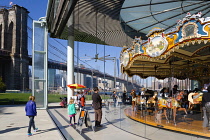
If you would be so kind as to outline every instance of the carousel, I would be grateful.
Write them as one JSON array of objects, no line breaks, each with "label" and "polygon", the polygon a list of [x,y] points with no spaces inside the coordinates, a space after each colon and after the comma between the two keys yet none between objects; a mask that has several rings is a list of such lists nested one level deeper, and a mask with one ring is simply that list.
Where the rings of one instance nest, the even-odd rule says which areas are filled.
[{"label": "carousel", "polygon": [[170,84],[159,92],[155,91],[151,94],[143,90],[143,94],[136,97],[137,106],[134,111],[132,108],[125,108],[125,114],[130,118],[152,126],[188,134],[201,136],[210,138],[210,131],[202,125],[203,121],[203,112],[201,108],[202,97],[204,90],[201,90],[204,84],[210,84],[210,17],[202,17],[202,13],[200,12],[192,15],[188,12],[183,19],[178,21],[176,27],[165,33],[164,29],[156,27],[151,29],[147,35],[148,39],[143,41],[140,37],[135,37],[132,46],[128,47],[123,47],[120,57],[121,61],[121,71],[131,77],[132,76],[137,75],[144,79],[148,77],[154,77],[158,79],[169,79],[169,84],[173,78],[181,80],[185,80],[185,79],[198,81],[200,86],[199,89],[177,89],[179,85],[175,85],[174,87]]}]

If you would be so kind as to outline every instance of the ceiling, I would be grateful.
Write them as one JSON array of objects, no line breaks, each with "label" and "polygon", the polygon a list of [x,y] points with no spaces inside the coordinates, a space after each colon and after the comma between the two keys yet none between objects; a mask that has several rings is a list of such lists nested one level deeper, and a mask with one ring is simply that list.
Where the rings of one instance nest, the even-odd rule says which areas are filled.
[{"label": "ceiling", "polygon": [[184,16],[189,12],[192,14],[197,14],[198,12],[202,12],[202,16],[209,17],[210,17],[210,1],[206,0],[125,0],[122,7],[120,14],[121,19],[125,24],[133,29],[129,32],[140,32],[143,34],[147,34],[153,27],[157,27],[164,28],[165,32],[169,31],[172,27],[173,29],[177,23],[178,20],[183,19]]}]

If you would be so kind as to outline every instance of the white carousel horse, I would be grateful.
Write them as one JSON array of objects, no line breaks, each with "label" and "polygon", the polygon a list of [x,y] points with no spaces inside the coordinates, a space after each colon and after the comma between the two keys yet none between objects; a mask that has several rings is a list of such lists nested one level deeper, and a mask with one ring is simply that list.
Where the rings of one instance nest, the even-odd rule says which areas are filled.
[{"label": "white carousel horse", "polygon": [[200,104],[202,100],[203,93],[201,92],[191,92],[193,93],[189,93],[188,97],[189,105],[189,109],[192,109],[193,107],[193,105],[198,104]]}]

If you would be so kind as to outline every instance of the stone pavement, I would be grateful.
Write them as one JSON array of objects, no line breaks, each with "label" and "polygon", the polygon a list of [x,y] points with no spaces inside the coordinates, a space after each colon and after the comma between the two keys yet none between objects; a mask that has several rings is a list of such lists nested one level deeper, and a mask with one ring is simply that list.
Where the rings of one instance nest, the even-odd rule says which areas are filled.
[{"label": "stone pavement", "polygon": [[[84,127],[81,136],[78,131],[75,127],[69,127],[69,118],[67,114],[67,108],[61,108],[58,103],[54,103],[49,105],[49,110],[37,110],[37,117],[35,117],[35,123],[39,130],[38,132],[33,132],[33,136],[28,137],[27,132],[28,124],[29,120],[27,116],[25,116],[24,105],[0,106],[0,140],[5,140],[18,139],[23,140],[27,139],[36,140],[60,140],[65,139],[69,140],[73,139],[77,140],[100,139],[100,140],[107,139],[115,139],[115,140],[119,139],[124,140],[128,139],[137,140],[144,140],[144,138],[137,136],[131,134],[121,130],[109,123],[107,121],[104,116],[106,114],[104,113],[105,109],[103,109],[103,117],[102,121],[103,127],[101,128],[95,128],[96,132],[93,131]],[[89,112],[91,120],[95,119],[94,118],[94,111],[90,108]],[[76,117],[76,121],[78,121],[79,111]]]},{"label": "stone pavement", "polygon": [[[103,127],[99,128],[95,128],[95,132],[94,132],[90,129],[86,128],[84,124],[83,126],[82,133],[81,135],[78,135],[79,133],[75,126],[71,127],[68,126],[69,122],[69,118],[67,114],[67,109],[65,108],[56,107],[56,104],[50,104],[49,111],[51,116],[52,116],[59,119],[55,122],[57,123],[59,128],[66,139],[68,139],[69,135],[74,139],[76,140],[78,139],[95,140],[99,140],[97,139],[104,140],[108,139],[117,140],[129,140],[127,139],[136,140],[144,140],[146,139],[140,136],[134,135],[132,133],[128,133],[116,127],[110,123],[105,119],[105,114],[106,109],[104,108],[102,109],[103,111],[102,123]],[[91,121],[92,119],[92,123],[94,126],[94,111],[90,106],[92,101],[88,101],[86,102],[87,106],[86,109],[88,110],[90,117]],[[79,111],[76,116],[76,122],[78,121],[79,113]]]},{"label": "stone pavement", "polygon": [[[29,137],[27,135],[27,131],[29,119],[25,116],[24,105],[0,106],[0,140],[6,140],[17,139],[23,140],[28,139],[35,140],[60,140],[64,139],[69,140],[75,139],[76,140],[104,140],[108,139],[115,140],[145,140],[144,136],[152,140],[175,140],[179,139],[192,140],[202,140],[202,138],[195,137],[173,132],[160,129],[148,126],[132,120],[126,117],[123,111],[127,106],[120,106],[120,105],[115,108],[111,105],[102,108],[103,114],[102,123],[103,127],[95,129],[95,132],[83,126],[83,130],[81,136],[75,126],[69,126],[69,119],[66,108],[61,108],[58,103],[53,103],[49,105],[49,110],[37,110],[38,114],[35,118],[35,123],[39,130],[38,132],[33,132],[33,136]],[[94,125],[94,111],[90,106],[92,101],[87,101],[87,109],[90,115],[90,119]],[[76,121],[78,121],[79,111],[76,116]]]},{"label": "stone pavement", "polygon": [[4,105],[6,106],[0,106],[0,140],[11,140],[15,139],[22,140],[28,139],[33,140],[61,140],[63,139],[56,126],[49,115],[46,110],[37,110],[37,117],[35,117],[35,124],[37,128],[38,126],[39,131],[37,132],[33,132],[32,130],[33,136],[29,137],[27,135],[27,131],[29,120],[29,119],[25,114],[25,106],[23,105],[14,105],[8,106]]}]

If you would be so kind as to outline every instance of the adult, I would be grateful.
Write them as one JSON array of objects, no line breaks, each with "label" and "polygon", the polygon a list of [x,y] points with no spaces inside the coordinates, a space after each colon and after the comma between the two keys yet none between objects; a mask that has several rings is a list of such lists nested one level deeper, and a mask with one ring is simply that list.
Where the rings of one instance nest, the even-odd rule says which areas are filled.
[{"label": "adult", "polygon": [[202,106],[204,118],[203,123],[203,127],[208,127],[208,130],[210,130],[210,123],[209,125],[210,121],[210,109],[209,105],[210,99],[210,86],[208,86],[207,91],[209,92],[204,92],[202,98]]},{"label": "adult", "polygon": [[175,97],[177,93],[178,91],[179,93],[178,89],[178,85],[174,85],[174,86],[170,94],[170,97]]},{"label": "adult", "polygon": [[124,91],[122,97],[122,101],[125,106],[127,96],[126,91]]},{"label": "adult", "polygon": [[36,105],[35,101],[35,97],[33,96],[29,96],[29,100],[26,104],[25,108],[26,116],[30,117],[29,118],[29,123],[28,132],[28,136],[32,136],[31,129],[32,126],[34,130],[34,132],[35,132],[39,129],[35,127],[34,117],[37,116]]},{"label": "adult", "polygon": [[118,95],[117,97],[116,91],[113,91],[113,95],[114,107],[116,107],[117,101]]},{"label": "adult", "polygon": [[99,91],[98,87],[95,87],[93,88],[94,92],[92,96],[92,102],[93,100],[92,104],[95,111],[95,126],[97,127],[101,127],[102,112],[102,100],[98,92],[99,92]]},{"label": "adult", "polygon": [[170,96],[169,93],[169,88],[164,87],[160,92],[160,97],[164,98],[168,98]]}]

